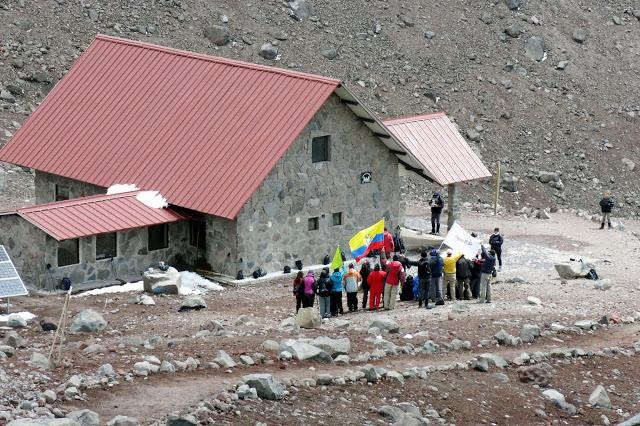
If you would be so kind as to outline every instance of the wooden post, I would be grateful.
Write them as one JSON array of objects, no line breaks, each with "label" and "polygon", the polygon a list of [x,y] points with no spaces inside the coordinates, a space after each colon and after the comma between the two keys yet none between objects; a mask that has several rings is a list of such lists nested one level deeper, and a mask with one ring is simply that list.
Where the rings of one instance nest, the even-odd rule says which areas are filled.
[{"label": "wooden post", "polygon": [[[61,339],[64,338],[64,334],[63,329],[66,325],[66,316],[70,298],[71,292],[71,286],[66,295],[65,301],[64,301],[62,310],[61,315],[58,322],[57,328],[54,334],[50,351],[48,359],[50,363],[54,351],[56,342],[58,338],[58,336],[62,335]],[[58,355],[60,355],[61,347]]]},{"label": "wooden post", "polygon": [[497,167],[496,184],[495,198],[494,209],[494,215],[497,215],[497,211],[499,198],[500,185],[501,179],[501,165],[499,160],[498,163]]}]

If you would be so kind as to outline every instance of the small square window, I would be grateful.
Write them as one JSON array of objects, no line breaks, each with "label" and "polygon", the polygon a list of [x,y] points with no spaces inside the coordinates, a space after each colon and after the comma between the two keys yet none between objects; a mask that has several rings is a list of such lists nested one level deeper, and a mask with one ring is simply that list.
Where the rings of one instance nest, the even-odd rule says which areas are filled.
[{"label": "small square window", "polygon": [[329,134],[325,136],[315,137],[312,140],[312,163],[329,161],[330,157],[329,152],[330,138]]},{"label": "small square window", "polygon": [[206,222],[203,220],[190,220],[190,245],[202,250],[206,250]]},{"label": "small square window", "polygon": [[80,263],[79,260],[79,239],[74,239],[64,240],[58,242],[57,259],[58,263],[58,267],[66,266]]},{"label": "small square window", "polygon": [[69,187],[61,185],[56,184],[55,187],[55,201],[65,201],[70,199],[70,192]]},{"label": "small square window", "polygon": [[159,225],[153,226],[148,227],[148,250],[151,251],[156,250],[163,249],[168,247],[168,228],[167,224],[163,224]]},{"label": "small square window", "polygon": [[318,230],[319,228],[319,218],[317,217],[313,217],[308,219],[308,229],[309,231]]},{"label": "small square window", "polygon": [[117,257],[117,233],[110,233],[106,234],[101,234],[96,236],[96,260],[108,259],[112,258]]},{"label": "small square window", "polygon": [[342,212],[332,213],[332,224],[333,226],[337,226],[342,225]]}]

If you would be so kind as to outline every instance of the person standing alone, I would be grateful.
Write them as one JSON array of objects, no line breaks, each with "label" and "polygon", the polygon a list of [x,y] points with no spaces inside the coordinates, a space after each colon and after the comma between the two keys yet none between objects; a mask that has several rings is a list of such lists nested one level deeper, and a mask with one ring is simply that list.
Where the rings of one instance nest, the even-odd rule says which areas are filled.
[{"label": "person standing alone", "polygon": [[440,234],[440,217],[444,206],[444,202],[442,198],[438,192],[434,192],[432,199],[428,202],[431,207],[431,223],[432,229],[431,234]]},{"label": "person standing alone", "polygon": [[496,255],[500,271],[502,267],[502,261],[501,257],[502,251],[502,246],[504,241],[502,236],[500,233],[499,228],[496,227],[493,234],[490,236],[489,241],[492,250],[494,251]]},{"label": "person standing alone", "polygon": [[612,228],[611,221],[611,216],[612,210],[615,204],[613,200],[610,196],[608,192],[604,192],[603,197],[599,204],[601,209],[602,215],[602,220],[600,229],[604,229],[605,221],[607,222],[609,230]]}]

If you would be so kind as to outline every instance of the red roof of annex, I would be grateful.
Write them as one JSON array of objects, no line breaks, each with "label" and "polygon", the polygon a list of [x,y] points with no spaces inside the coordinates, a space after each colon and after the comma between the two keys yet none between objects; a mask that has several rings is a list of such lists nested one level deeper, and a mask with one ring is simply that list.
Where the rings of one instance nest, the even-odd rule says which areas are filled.
[{"label": "red roof of annex", "polygon": [[167,48],[140,42],[99,35],[16,134],[0,151],[0,160],[105,187],[118,183],[135,184],[138,188],[158,190],[171,204],[231,219],[235,217],[277,162],[340,83],[338,80]]},{"label": "red roof of annex", "polygon": [[141,191],[134,191],[117,194],[92,196],[22,208],[17,211],[19,215],[57,240],[62,240],[127,230],[142,227],[185,220],[183,216],[168,208],[151,208],[136,198]]},{"label": "red roof of annex", "polygon": [[384,124],[389,130],[423,165],[436,182],[443,186],[454,183],[489,177],[490,173],[481,160],[472,150],[454,125],[443,112],[431,114],[421,115],[384,120]]}]

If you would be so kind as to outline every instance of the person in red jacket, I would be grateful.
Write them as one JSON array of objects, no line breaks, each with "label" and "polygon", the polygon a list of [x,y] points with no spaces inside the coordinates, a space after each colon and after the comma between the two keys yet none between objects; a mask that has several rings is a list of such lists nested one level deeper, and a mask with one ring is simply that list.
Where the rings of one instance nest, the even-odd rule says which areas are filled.
[{"label": "person in red jacket", "polygon": [[386,258],[389,259],[391,258],[391,254],[393,253],[395,248],[392,234],[390,233],[386,227],[384,228],[383,241],[383,248],[385,255]]},{"label": "person in red jacket", "polygon": [[383,303],[386,310],[394,309],[397,296],[399,283],[405,280],[404,268],[397,255],[394,255],[392,261],[387,264],[387,278],[384,290],[384,298]]},{"label": "person in red jacket", "polygon": [[370,288],[369,292],[369,310],[375,310],[379,309],[384,283],[386,279],[387,273],[381,270],[380,265],[376,264],[373,271],[369,274],[368,279],[368,283]]}]

